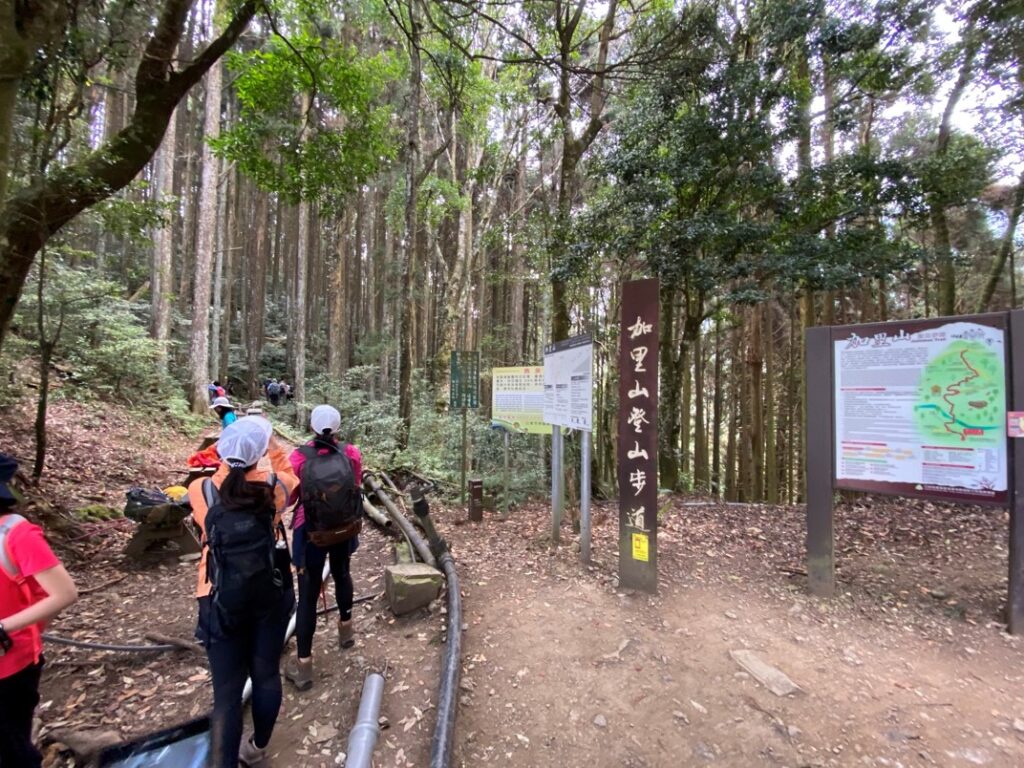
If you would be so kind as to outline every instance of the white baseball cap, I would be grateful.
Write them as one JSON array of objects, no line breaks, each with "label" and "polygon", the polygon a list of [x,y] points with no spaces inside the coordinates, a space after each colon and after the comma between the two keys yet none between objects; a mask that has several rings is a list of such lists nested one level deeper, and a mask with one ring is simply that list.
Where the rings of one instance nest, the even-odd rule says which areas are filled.
[{"label": "white baseball cap", "polygon": [[227,426],[223,431],[217,443],[217,451],[223,461],[232,467],[248,467],[256,464],[262,456],[266,453],[270,437],[270,432],[258,422],[265,421],[254,417],[244,417]]},{"label": "white baseball cap", "polygon": [[331,405],[319,405],[312,410],[310,421],[311,427],[316,434],[323,434],[324,431],[329,429],[333,435],[337,433],[341,425],[341,419],[339,411]]},{"label": "white baseball cap", "polygon": [[240,417],[237,421],[243,421],[252,422],[259,425],[269,439],[273,432],[273,426],[271,422],[260,413],[254,414],[249,412],[244,416]]},{"label": "white baseball cap", "polygon": [[210,409],[215,409],[219,407],[223,407],[228,408],[235,410],[235,406],[231,404],[229,400],[225,397],[221,396],[214,399],[210,405]]}]

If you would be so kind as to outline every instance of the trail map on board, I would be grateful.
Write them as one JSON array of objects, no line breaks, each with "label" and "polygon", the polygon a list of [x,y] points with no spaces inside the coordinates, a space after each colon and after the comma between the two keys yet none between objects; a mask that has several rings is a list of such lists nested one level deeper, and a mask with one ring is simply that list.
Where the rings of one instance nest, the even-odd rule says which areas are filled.
[{"label": "trail map on board", "polygon": [[917,321],[886,324],[884,332],[865,334],[863,328],[833,331],[835,387],[836,480],[839,487],[882,492],[998,503],[1007,498],[1005,330],[978,322],[946,322],[939,324]]}]

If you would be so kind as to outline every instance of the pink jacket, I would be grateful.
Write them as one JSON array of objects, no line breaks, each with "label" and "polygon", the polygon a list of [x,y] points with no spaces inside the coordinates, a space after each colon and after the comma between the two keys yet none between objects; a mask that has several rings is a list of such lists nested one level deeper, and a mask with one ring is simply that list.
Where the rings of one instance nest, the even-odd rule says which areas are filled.
[{"label": "pink jacket", "polygon": [[[346,443],[345,448],[346,456],[350,459],[358,488],[361,483],[362,465],[361,453],[357,447]],[[297,528],[305,524],[304,512],[301,502],[301,483],[293,492],[292,501],[298,501],[293,514],[292,529]],[[306,458],[300,450],[296,449],[289,456],[289,460],[296,476],[301,480],[301,472]],[[323,448],[318,451],[318,455],[324,455],[329,451]],[[316,442],[312,440],[305,444],[308,448],[313,446]]]}]

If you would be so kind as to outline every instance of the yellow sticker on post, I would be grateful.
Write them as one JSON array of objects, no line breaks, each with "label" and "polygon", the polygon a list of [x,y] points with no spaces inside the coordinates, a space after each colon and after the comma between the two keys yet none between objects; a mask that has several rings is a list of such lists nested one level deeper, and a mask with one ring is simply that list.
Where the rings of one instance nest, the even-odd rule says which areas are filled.
[{"label": "yellow sticker on post", "polygon": [[632,535],[632,556],[634,560],[642,562],[648,562],[649,558],[649,538],[647,534],[634,532]]}]

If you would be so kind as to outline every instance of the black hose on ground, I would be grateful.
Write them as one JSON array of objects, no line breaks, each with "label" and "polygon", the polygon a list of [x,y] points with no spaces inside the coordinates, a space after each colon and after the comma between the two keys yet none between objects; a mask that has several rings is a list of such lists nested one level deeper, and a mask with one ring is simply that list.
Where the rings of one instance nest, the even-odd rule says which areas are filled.
[{"label": "black hose on ground", "polygon": [[166,652],[176,650],[182,650],[182,646],[167,644],[139,645],[123,645],[89,642],[70,639],[48,633],[42,635],[44,641],[56,644],[92,650],[119,652]]},{"label": "black hose on ground", "polygon": [[[160,652],[167,652],[177,650],[186,650],[185,646],[181,645],[163,644],[140,645],[128,644],[111,644],[76,640],[44,632],[42,636],[45,641],[54,644],[99,651],[137,653]],[[368,602],[380,596],[376,593],[369,595],[364,595],[353,600],[353,605]],[[317,615],[324,615],[338,610],[337,604],[330,607],[318,610]]]},{"label": "black hose on ground", "polygon": [[423,562],[433,567],[437,568],[437,561],[430,547],[417,530],[401,512],[385,492],[382,483],[371,471],[363,472],[363,482],[367,489],[375,495],[401,530],[412,546],[414,550]]},{"label": "black hose on ground", "polygon": [[412,491],[413,508],[429,538],[433,552],[446,577],[447,584],[448,620],[447,637],[442,663],[438,694],[437,715],[431,748],[430,768],[449,768],[451,762],[457,706],[457,699],[461,669],[461,647],[462,621],[461,598],[455,565],[447,544],[438,534],[429,515],[429,504],[418,491]]}]

